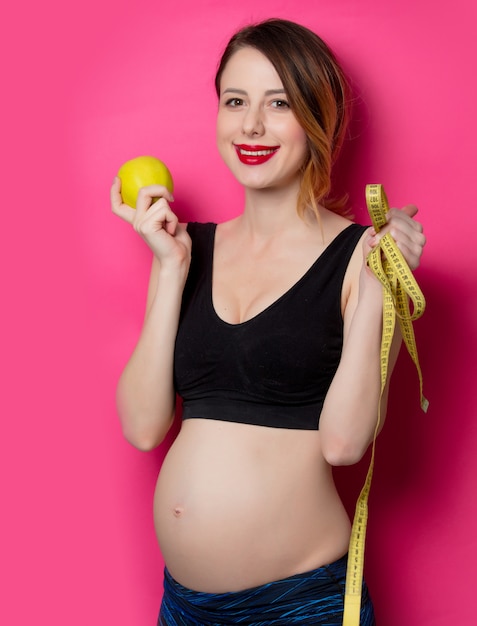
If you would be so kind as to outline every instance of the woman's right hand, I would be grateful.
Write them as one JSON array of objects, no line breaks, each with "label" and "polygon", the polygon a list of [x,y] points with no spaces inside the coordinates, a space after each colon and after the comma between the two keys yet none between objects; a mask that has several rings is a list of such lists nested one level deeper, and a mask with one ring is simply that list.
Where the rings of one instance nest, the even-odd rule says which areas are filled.
[{"label": "woman's right hand", "polygon": [[[161,269],[165,266],[180,267],[185,263],[189,264],[191,251],[191,241],[185,227],[179,223],[178,219],[169,206],[169,202],[173,202],[173,196],[166,187],[155,185],[144,187],[139,190],[137,201],[135,209],[124,203],[121,196],[121,180],[116,176],[111,189],[111,205],[113,213],[133,226],[135,230],[144,240],[160,263]],[[159,198],[156,202],[152,201]]]}]

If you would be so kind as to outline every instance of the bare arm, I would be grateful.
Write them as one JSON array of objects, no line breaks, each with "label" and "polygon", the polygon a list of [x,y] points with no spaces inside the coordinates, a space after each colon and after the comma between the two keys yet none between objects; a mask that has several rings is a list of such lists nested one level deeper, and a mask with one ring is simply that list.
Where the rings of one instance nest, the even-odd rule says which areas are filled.
[{"label": "bare arm", "polygon": [[[117,388],[117,407],[125,437],[133,445],[142,450],[150,450],[162,442],[173,421],[175,405],[175,394],[173,382],[173,362],[175,341],[178,325],[182,295],[190,263],[191,242],[184,225],[179,224],[168,203],[172,198],[166,188],[148,187],[140,191],[136,211],[120,202],[120,183],[116,179],[111,191],[113,212],[130,223],[150,247],[154,255],[149,285],[145,319],[138,342],[120,377]],[[159,195],[161,199],[152,205],[152,198]]]},{"label": "bare arm", "polygon": [[[409,206],[400,211],[392,209],[388,215],[388,224],[376,237],[372,230],[365,234],[362,246],[357,246],[348,270],[350,286],[344,313],[344,339],[341,361],[326,397],[320,420],[320,430],[323,454],[331,465],[353,464],[361,459],[373,437],[376,425],[381,386],[380,363],[380,353],[382,326],[382,288],[365,263],[367,253],[384,233],[390,230],[412,270],[418,266],[425,240],[421,225],[410,218],[418,211],[415,207]],[[397,325],[391,348],[387,381],[381,402],[381,428],[385,418],[390,377],[401,347],[401,336]]]}]

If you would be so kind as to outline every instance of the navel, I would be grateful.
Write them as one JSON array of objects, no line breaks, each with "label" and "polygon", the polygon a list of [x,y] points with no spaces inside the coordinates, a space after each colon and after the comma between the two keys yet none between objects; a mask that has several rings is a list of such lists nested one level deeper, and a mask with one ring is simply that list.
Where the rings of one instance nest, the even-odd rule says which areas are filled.
[{"label": "navel", "polygon": [[182,516],[184,512],[184,508],[180,506],[176,505],[173,509],[173,513],[174,517],[178,518]]}]

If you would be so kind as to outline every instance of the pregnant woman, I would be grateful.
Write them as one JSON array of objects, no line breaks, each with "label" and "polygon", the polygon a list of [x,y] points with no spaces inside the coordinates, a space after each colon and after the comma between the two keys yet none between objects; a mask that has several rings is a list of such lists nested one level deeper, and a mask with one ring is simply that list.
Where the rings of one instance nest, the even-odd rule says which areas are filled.
[{"label": "pregnant woman", "polygon": [[[334,485],[331,466],[358,463],[372,440],[380,397],[381,285],[366,266],[366,256],[384,233],[390,231],[411,268],[418,266],[425,240],[413,205],[391,210],[381,234],[347,220],[339,203],[329,198],[331,171],[346,132],[350,95],[345,76],[328,46],[309,29],[289,21],[273,19],[243,28],[234,35],[221,58],[216,78],[218,105],[216,134],[219,153],[244,190],[243,212],[227,223],[180,223],[170,207],[173,198],[164,186],[143,187],[135,210],[122,203],[118,178],[111,189],[113,212],[131,224],[154,253],[145,320],[139,340],[118,382],[117,407],[125,436],[138,449],[149,450],[161,444],[174,419],[176,394],[183,399],[182,427],[162,466],[155,493],[154,514],[157,536],[166,565],[159,625],[341,625],[350,522]],[[364,583],[360,624],[374,625],[373,605]],[[399,351],[401,340],[397,329],[393,342],[390,371]],[[385,415],[387,389],[382,400]]]}]

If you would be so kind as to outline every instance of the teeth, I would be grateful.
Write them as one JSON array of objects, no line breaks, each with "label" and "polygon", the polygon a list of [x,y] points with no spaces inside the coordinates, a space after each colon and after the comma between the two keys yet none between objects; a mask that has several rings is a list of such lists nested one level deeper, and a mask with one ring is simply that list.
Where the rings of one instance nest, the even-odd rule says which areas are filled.
[{"label": "teeth", "polygon": [[250,151],[242,149],[240,149],[240,153],[243,155],[250,156],[265,156],[273,153],[277,150],[273,149],[264,150],[256,151]]}]

